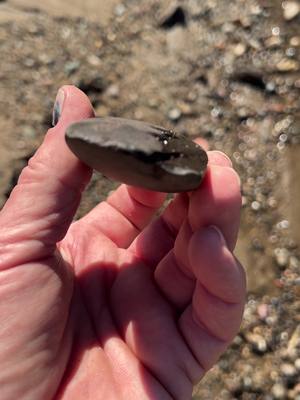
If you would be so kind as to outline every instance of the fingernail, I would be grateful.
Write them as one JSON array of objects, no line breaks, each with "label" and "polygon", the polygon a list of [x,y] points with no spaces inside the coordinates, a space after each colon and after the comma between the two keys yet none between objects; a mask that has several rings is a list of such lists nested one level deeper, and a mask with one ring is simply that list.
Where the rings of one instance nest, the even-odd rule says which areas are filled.
[{"label": "fingernail", "polygon": [[217,237],[217,240],[221,242],[224,245],[226,245],[226,242],[223,235],[221,231],[217,226],[213,225],[209,226],[209,229],[212,234]]},{"label": "fingernail", "polygon": [[61,116],[61,112],[62,113],[65,96],[65,94],[63,90],[61,88],[58,92],[53,109],[52,118],[52,124],[53,128],[58,122]]},{"label": "fingernail", "polygon": [[232,162],[228,156],[224,153],[220,151],[216,150],[212,151],[211,151],[209,155],[209,160],[210,164],[214,165],[218,165],[226,167],[231,167],[232,169]]}]

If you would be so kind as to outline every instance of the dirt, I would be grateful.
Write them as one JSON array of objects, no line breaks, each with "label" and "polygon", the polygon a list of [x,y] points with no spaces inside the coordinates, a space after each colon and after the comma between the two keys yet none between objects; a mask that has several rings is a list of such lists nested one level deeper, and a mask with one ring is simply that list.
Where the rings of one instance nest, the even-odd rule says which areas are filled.
[{"label": "dirt", "polygon": [[83,17],[97,22],[103,25],[107,25],[111,19],[114,9],[118,4],[118,0],[101,1],[89,0],[81,1],[83,0],[49,0],[41,2],[36,0],[11,0],[6,2],[13,10],[19,9],[25,11],[43,11],[53,16],[70,17]]},{"label": "dirt", "polygon": [[[248,296],[243,325],[232,346],[207,376],[195,389],[195,399],[264,399],[300,399],[300,226],[300,173],[298,161],[300,156],[300,114],[299,110],[300,72],[300,35],[299,31],[300,13],[290,20],[284,19],[281,1],[205,0],[166,1],[150,0],[102,1],[90,0],[86,2],[49,0],[8,0],[0,3],[0,105],[2,111],[0,117],[0,204],[4,203],[16,181],[21,169],[42,140],[44,133],[51,121],[51,110],[58,86],[67,83],[76,84],[89,95],[98,116],[114,116],[140,119],[195,136],[200,135],[208,140],[211,148],[225,151],[232,159],[241,176],[243,200],[241,232],[236,253],[246,268],[248,279]],[[77,216],[81,215],[106,196],[117,184],[95,174]]]}]

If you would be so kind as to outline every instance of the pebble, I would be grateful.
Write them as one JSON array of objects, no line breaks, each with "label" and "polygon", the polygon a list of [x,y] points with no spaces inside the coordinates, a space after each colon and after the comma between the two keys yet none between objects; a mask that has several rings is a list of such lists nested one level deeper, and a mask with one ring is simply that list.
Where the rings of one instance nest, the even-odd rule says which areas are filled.
[{"label": "pebble", "polygon": [[116,5],[115,10],[114,8],[115,15],[119,17],[123,15],[125,13],[126,9],[124,4],[120,3],[121,4]]},{"label": "pebble", "polygon": [[245,44],[243,43],[239,43],[235,45],[233,49],[233,53],[238,57],[243,55],[246,51],[246,49],[247,49]]},{"label": "pebble", "polygon": [[250,13],[253,15],[258,15],[262,14],[263,11],[259,4],[255,4],[257,3],[253,4],[250,7]]},{"label": "pebble", "polygon": [[168,118],[172,121],[178,121],[180,118],[182,114],[181,113],[180,109],[178,108],[171,108],[173,109],[169,110],[168,114]]},{"label": "pebble", "polygon": [[276,64],[276,67],[278,71],[285,72],[298,71],[300,65],[298,61],[291,59],[284,58]]},{"label": "pebble", "polygon": [[249,376],[245,376],[243,379],[243,388],[246,392],[247,391],[251,389],[253,385],[253,381],[252,380]]},{"label": "pebble", "polygon": [[120,91],[119,86],[115,84],[111,84],[107,89],[106,92],[108,96],[114,98],[118,98],[120,93]]},{"label": "pebble", "polygon": [[103,46],[103,41],[101,39],[97,39],[99,40],[96,40],[94,44],[96,45],[94,46],[98,49],[101,49]]},{"label": "pebble", "polygon": [[254,49],[259,50],[261,49],[261,45],[260,41],[256,40],[257,39],[250,38],[248,42],[250,46]]},{"label": "pebble", "polygon": [[233,376],[225,380],[225,384],[228,390],[232,393],[239,392],[241,389],[242,391],[243,383],[241,377],[237,376]]},{"label": "pebble", "polygon": [[284,1],[282,4],[284,18],[289,21],[290,20],[295,19],[293,18],[297,17],[300,12],[300,5],[298,2],[294,1]]},{"label": "pebble", "polygon": [[277,26],[273,26],[275,27],[272,27],[271,31],[273,36],[279,36],[280,34],[280,28]]},{"label": "pebble", "polygon": [[276,383],[272,388],[271,391],[275,399],[284,399],[286,395],[286,391],[285,387],[281,384],[280,383]]},{"label": "pebble", "polygon": [[276,87],[275,83],[271,81],[272,82],[267,82],[266,87],[266,91],[270,93],[274,93],[276,91]]},{"label": "pebble", "polygon": [[248,332],[245,337],[246,337],[247,342],[251,344],[252,348],[254,351],[258,351],[260,353],[264,353],[267,351],[268,347],[266,340],[261,335]]},{"label": "pebble", "polygon": [[64,68],[66,73],[69,75],[73,74],[75,72],[79,69],[80,65],[80,62],[78,61],[70,61],[65,64],[65,68]]},{"label": "pebble", "polygon": [[87,57],[87,61],[89,64],[93,66],[97,66],[101,65],[101,61],[100,58],[93,54],[92,54]]},{"label": "pebble", "polygon": [[267,304],[259,304],[259,306],[257,308],[257,313],[259,317],[261,320],[265,320],[268,316],[269,312],[269,308]]},{"label": "pebble", "polygon": [[251,19],[247,16],[241,16],[239,19],[239,21],[244,28],[248,28],[250,27],[252,23]]},{"label": "pebble", "polygon": [[287,57],[291,57],[291,58],[295,56],[296,52],[296,49],[292,47],[291,47],[287,49],[286,50],[286,55]]},{"label": "pebble", "polygon": [[280,369],[282,373],[285,377],[290,378],[294,377],[297,373],[297,370],[295,366],[291,364],[287,363],[285,363],[281,365]]},{"label": "pebble", "polygon": [[191,115],[193,112],[192,107],[188,103],[181,101],[182,102],[178,102],[178,106],[180,110],[183,115]]},{"label": "pebble", "polygon": [[276,248],[274,251],[275,259],[278,266],[283,267],[287,266],[289,261],[289,252],[287,249],[283,248]]},{"label": "pebble", "polygon": [[[276,228],[279,229],[283,230],[284,229],[288,229],[290,226],[290,224],[288,220],[283,220],[281,221],[276,224]],[[283,135],[285,134],[281,134],[279,138],[282,141],[287,141],[285,140],[284,140]]]},{"label": "pebble", "polygon": [[117,36],[116,35],[114,32],[108,32],[106,38],[107,36],[107,40],[110,42],[114,42],[115,41]]},{"label": "pebble", "polygon": [[106,118],[96,118],[73,124],[67,129],[66,141],[73,153],[86,164],[108,177],[117,181],[152,190],[172,193],[196,189],[200,184],[205,173],[208,160],[206,153],[200,146],[184,136],[150,124],[139,121],[108,117]]},{"label": "pebble", "polygon": [[251,204],[251,208],[255,211],[257,211],[261,208],[261,204],[257,201],[253,201]]},{"label": "pebble", "polygon": [[232,343],[234,345],[238,347],[239,346],[243,343],[243,338],[242,340],[241,336],[237,335],[234,339]]},{"label": "pebble", "polygon": [[265,44],[267,47],[268,48],[273,48],[278,47],[282,44],[282,40],[280,36],[271,36],[265,40]]},{"label": "pebble", "polygon": [[54,61],[54,59],[47,54],[43,53],[39,54],[38,57],[39,61],[45,65],[49,65],[53,63]]},{"label": "pebble", "polygon": [[23,61],[23,62],[26,67],[32,68],[35,64],[35,60],[29,57],[27,58]]},{"label": "pebble", "polygon": [[299,352],[300,344],[300,324],[299,324],[292,334],[290,339],[288,343],[287,349],[287,353],[291,360],[292,359],[296,359]]},{"label": "pebble", "polygon": [[300,36],[293,36],[290,40],[290,42],[289,42],[291,46],[296,47],[300,47]]}]

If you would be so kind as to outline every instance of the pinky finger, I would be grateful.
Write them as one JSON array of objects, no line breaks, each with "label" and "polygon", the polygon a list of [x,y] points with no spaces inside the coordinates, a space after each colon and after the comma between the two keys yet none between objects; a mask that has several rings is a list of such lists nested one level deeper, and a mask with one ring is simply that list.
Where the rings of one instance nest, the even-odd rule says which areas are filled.
[{"label": "pinky finger", "polygon": [[243,303],[245,299],[246,287],[246,282],[245,273],[243,268],[229,249],[221,232],[216,226],[211,226],[197,231],[193,235],[190,241],[188,251],[189,264],[196,279],[209,293],[222,301],[226,303]]},{"label": "pinky finger", "polygon": [[181,332],[192,352],[205,371],[209,369],[217,360],[238,332],[240,325],[244,308],[246,289],[245,275],[243,269],[232,253],[228,249],[222,235],[213,227],[209,227],[195,233],[190,241],[189,250],[189,261],[197,282],[194,290],[192,302],[183,313],[179,322]]}]

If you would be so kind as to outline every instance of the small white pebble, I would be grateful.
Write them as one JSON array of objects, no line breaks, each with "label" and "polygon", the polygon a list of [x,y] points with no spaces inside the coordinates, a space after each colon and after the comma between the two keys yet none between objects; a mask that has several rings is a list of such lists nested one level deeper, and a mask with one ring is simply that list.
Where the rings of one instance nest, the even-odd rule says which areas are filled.
[{"label": "small white pebble", "polygon": [[296,375],[297,373],[297,371],[294,365],[287,363],[285,363],[281,365],[280,369],[283,375],[287,377],[292,377]]},{"label": "small white pebble", "polygon": [[253,201],[251,204],[251,208],[256,211],[257,211],[259,210],[261,206],[259,202],[257,201]]},{"label": "small white pebble", "polygon": [[281,384],[280,383],[276,383],[272,388],[272,393],[275,399],[284,399],[286,395],[286,391],[285,387]]},{"label": "small white pebble", "polygon": [[287,20],[291,20],[295,18],[300,12],[300,6],[298,2],[294,1],[284,1],[282,4],[284,18]]},{"label": "small white pebble", "polygon": [[178,108],[175,108],[171,109],[168,113],[168,118],[173,121],[174,121],[178,120],[181,116],[181,112]]},{"label": "small white pebble", "polygon": [[297,370],[300,371],[300,358],[298,358],[296,359],[294,364]]}]

